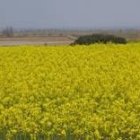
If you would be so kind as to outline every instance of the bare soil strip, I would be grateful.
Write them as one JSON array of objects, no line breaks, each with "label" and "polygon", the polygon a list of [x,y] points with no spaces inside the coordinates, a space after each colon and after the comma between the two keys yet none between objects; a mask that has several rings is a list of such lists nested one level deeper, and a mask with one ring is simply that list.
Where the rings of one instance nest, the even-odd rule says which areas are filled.
[{"label": "bare soil strip", "polygon": [[43,44],[48,45],[67,45],[71,44],[74,40],[73,40],[68,37],[60,36],[54,36],[50,37],[20,37],[4,38],[4,37],[2,38],[1,36],[0,41],[0,46],[19,45],[45,45]]}]

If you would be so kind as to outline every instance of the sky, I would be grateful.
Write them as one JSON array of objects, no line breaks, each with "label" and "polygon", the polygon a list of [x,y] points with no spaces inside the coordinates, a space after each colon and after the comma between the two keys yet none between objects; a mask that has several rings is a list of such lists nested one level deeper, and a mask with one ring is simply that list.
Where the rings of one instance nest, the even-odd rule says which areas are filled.
[{"label": "sky", "polygon": [[140,28],[140,0],[0,0],[0,28],[4,28],[10,26],[17,28],[58,28],[62,29],[73,28],[86,28],[90,29],[109,28]]}]

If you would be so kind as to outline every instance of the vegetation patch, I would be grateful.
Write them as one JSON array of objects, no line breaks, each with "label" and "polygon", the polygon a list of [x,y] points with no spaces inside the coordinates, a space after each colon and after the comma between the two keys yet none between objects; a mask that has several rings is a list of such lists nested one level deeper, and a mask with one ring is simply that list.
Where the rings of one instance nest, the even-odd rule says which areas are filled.
[{"label": "vegetation patch", "polygon": [[3,140],[126,140],[140,140],[140,56],[140,43],[129,43],[126,45],[122,45],[119,47],[113,44],[97,44],[90,47],[84,47],[80,46],[74,47],[67,47],[63,46],[59,47],[47,47],[43,46],[37,47],[26,46],[20,47],[0,47],[0,139]]},{"label": "vegetation patch", "polygon": [[120,44],[126,44],[127,42],[125,38],[121,37],[119,37],[112,35],[97,34],[91,34],[93,35],[89,35],[81,36],[76,40],[75,41],[72,45],[77,45],[75,44],[83,45],[87,45],[97,43],[104,43],[105,44],[111,42],[111,43]]}]

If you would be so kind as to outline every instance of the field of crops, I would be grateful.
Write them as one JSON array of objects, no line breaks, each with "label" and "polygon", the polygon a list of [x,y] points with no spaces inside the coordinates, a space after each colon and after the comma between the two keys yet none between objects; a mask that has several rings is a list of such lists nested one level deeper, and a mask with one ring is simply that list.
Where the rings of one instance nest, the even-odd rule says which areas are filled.
[{"label": "field of crops", "polygon": [[121,45],[107,44],[109,45],[98,44],[89,46],[59,47],[45,47],[41,46],[37,47],[32,46],[10,47],[1,47],[0,50],[0,140],[80,140],[140,140],[140,43],[132,43],[125,45]]}]

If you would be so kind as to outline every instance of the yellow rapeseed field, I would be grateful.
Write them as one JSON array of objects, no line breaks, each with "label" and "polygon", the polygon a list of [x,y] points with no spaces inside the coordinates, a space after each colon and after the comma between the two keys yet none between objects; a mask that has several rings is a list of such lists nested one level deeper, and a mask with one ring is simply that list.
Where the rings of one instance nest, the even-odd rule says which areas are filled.
[{"label": "yellow rapeseed field", "polygon": [[140,43],[130,43],[126,45],[104,44],[98,44],[87,46],[70,46],[50,47],[40,46],[0,47],[0,140],[80,140],[140,140]]}]

